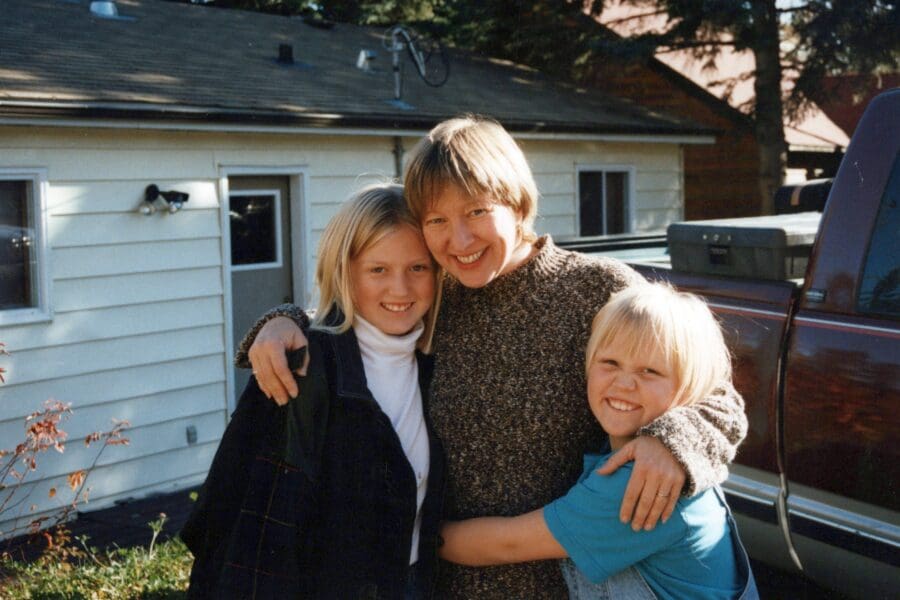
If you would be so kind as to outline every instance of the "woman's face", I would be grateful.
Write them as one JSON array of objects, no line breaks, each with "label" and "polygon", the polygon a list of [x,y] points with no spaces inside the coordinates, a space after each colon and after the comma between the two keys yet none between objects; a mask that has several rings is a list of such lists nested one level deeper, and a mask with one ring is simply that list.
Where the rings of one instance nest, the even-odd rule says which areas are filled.
[{"label": "woman's face", "polygon": [[661,352],[657,351],[648,356],[632,356],[621,341],[613,340],[611,344],[597,349],[588,370],[588,397],[590,408],[600,424],[610,437],[611,445],[616,449],[633,437],[639,428],[645,426],[668,410],[672,406],[678,387],[678,381]]},{"label": "woman's face", "polygon": [[351,260],[350,267],[354,306],[360,316],[383,332],[392,335],[403,335],[412,330],[424,316],[434,301],[435,289],[435,275],[432,261],[420,232],[411,226],[402,225],[387,234]]},{"label": "woman's face", "polygon": [[519,233],[522,219],[518,213],[508,206],[486,197],[470,197],[454,185],[446,185],[437,196],[423,217],[423,232],[427,246],[437,263],[465,286],[471,288],[483,287],[499,276],[511,272],[527,261],[533,246],[521,240]]}]

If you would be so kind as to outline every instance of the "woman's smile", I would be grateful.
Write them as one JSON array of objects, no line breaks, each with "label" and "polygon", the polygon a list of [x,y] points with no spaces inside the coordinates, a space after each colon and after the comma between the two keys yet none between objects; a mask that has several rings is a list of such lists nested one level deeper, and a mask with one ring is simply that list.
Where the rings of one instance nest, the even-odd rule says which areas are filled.
[{"label": "woman's smile", "polygon": [[521,234],[522,218],[513,208],[487,197],[472,197],[453,185],[447,185],[436,196],[423,218],[423,233],[429,249],[437,262],[449,273],[468,288],[481,288],[499,276],[511,272],[526,262],[534,249],[531,243],[523,241]]}]

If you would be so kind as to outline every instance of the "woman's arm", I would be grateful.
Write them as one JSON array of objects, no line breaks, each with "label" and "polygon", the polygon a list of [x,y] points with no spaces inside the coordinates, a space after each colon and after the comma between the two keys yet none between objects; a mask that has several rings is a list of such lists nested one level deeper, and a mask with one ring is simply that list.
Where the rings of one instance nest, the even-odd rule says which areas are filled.
[{"label": "woman's arm", "polygon": [[[299,392],[293,375],[288,367],[285,352],[307,346],[307,340],[304,334],[309,328],[309,319],[305,312],[296,305],[286,304],[274,308],[263,315],[254,325],[241,341],[235,360],[236,365],[243,368],[251,367],[262,391],[268,398],[273,399],[280,405],[286,404],[290,398],[296,397]],[[299,373],[305,375],[306,363]]]},{"label": "woman's arm", "polygon": [[545,559],[563,558],[568,556],[565,550],[553,537],[543,517],[543,508],[515,517],[485,517],[444,523],[441,532],[443,543],[439,549],[439,556],[445,560],[459,564],[471,566],[486,566],[522,562]]},{"label": "woman's arm", "polygon": [[710,396],[690,406],[678,407],[671,409],[637,432],[639,436],[651,436],[663,443],[685,470],[687,477],[684,494],[692,496],[726,480],[728,473],[728,466],[734,459],[738,446],[747,435],[748,425],[743,399],[729,381]]},{"label": "woman's arm", "polygon": [[748,425],[741,396],[729,383],[705,399],[693,405],[671,409],[637,432],[639,437],[626,445],[613,456],[599,472],[607,475],[628,461],[634,461],[634,470],[622,502],[620,517],[623,522],[631,522],[633,529],[653,529],[661,516],[664,523],[671,514],[680,495],[692,496],[721,482],[727,477],[729,464],[734,458],[738,445],[746,435]]}]

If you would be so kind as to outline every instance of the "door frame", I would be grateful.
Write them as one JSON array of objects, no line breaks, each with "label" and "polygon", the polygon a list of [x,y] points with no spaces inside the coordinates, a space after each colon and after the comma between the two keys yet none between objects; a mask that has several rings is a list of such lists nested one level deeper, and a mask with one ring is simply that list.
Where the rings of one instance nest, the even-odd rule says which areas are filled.
[{"label": "door frame", "polygon": [[292,291],[295,303],[306,305],[311,289],[307,282],[311,280],[306,267],[312,252],[306,247],[312,233],[310,220],[309,183],[309,167],[304,165],[272,166],[234,165],[220,164],[218,184],[219,195],[222,268],[222,299],[223,303],[225,350],[223,357],[225,376],[225,401],[227,410],[224,416],[226,423],[236,407],[232,349],[234,343],[232,286],[231,282],[232,270],[230,262],[231,253],[229,207],[229,177],[240,176],[261,176],[288,177],[290,200],[290,231],[292,270],[300,269],[301,276],[292,278]]}]

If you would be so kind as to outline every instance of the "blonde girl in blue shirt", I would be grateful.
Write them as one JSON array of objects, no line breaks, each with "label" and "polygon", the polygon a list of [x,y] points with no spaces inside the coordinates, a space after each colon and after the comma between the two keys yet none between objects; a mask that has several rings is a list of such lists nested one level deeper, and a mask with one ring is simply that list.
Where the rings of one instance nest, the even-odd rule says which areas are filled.
[{"label": "blonde girl in blue shirt", "polygon": [[662,283],[632,286],[614,295],[594,319],[586,354],[587,395],[591,410],[610,439],[608,453],[585,455],[583,475],[564,497],[529,513],[513,517],[487,517],[444,523],[441,558],[471,567],[570,557],[561,564],[572,598],[684,598],[758,598],[748,560],[721,490],[715,487],[690,498],[680,498],[671,517],[651,531],[636,531],[619,520],[619,508],[630,474],[629,466],[606,476],[596,472],[613,453],[635,437],[639,429],[666,412],[698,401],[731,380],[731,359],[718,323],[704,302],[692,294],[679,292]]}]

